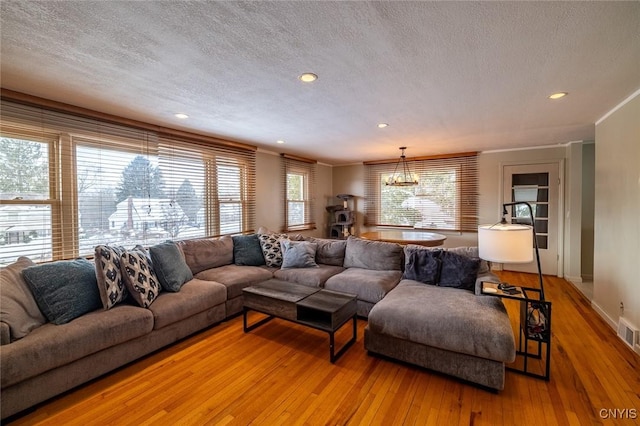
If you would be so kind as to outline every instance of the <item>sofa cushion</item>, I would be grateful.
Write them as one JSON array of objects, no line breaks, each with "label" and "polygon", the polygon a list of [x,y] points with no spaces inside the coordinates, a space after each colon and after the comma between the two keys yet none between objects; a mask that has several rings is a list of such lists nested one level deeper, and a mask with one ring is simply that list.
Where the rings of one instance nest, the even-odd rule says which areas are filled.
[{"label": "sofa cushion", "polygon": [[258,235],[266,265],[272,267],[281,267],[282,263],[282,253],[280,241],[289,237],[285,234],[269,233],[270,234],[258,234]]},{"label": "sofa cushion", "polygon": [[224,304],[227,297],[226,289],[222,284],[214,282],[203,281],[196,278],[191,280],[183,285],[179,293],[163,292],[148,309],[153,313],[154,321],[153,328],[157,330],[166,326],[188,318],[194,315],[205,311],[217,305]]},{"label": "sofa cushion", "polygon": [[183,284],[193,278],[193,274],[185,261],[182,253],[174,242],[169,241],[152,246],[148,249],[152,260],[153,268],[160,283],[163,289],[168,291],[175,292],[179,291]]},{"label": "sofa cushion", "polygon": [[178,245],[183,253],[186,262],[194,275],[204,270],[233,263],[233,239],[229,236],[224,236],[219,238],[203,238],[179,241]]},{"label": "sofa cushion", "polygon": [[240,266],[232,264],[206,270],[199,273],[194,277],[201,280],[219,282],[227,287],[227,298],[231,299],[242,295],[242,288],[273,278],[273,274],[271,270],[266,267],[246,266]]},{"label": "sofa cushion", "polygon": [[477,296],[471,292],[450,288],[430,286],[411,280],[403,280],[381,301],[374,306],[368,315],[368,327],[375,332],[437,348],[476,356],[502,362],[512,362],[515,358],[515,346],[512,328],[504,306],[499,298],[488,296]]},{"label": "sofa cushion", "polygon": [[159,294],[161,290],[161,286],[145,249],[140,246],[124,252],[121,257],[121,263],[123,270],[123,279],[133,299],[142,307],[148,307],[155,299]]},{"label": "sofa cushion", "polygon": [[409,279],[432,285],[438,285],[441,268],[441,262],[440,255],[443,251],[439,250],[420,250],[420,251],[412,251],[406,260],[403,279]]},{"label": "sofa cushion", "polygon": [[59,261],[25,268],[22,273],[35,299],[38,306],[48,321],[58,325],[66,323],[86,313],[102,307],[95,271],[94,263],[83,258],[70,261]]},{"label": "sofa cushion", "polygon": [[318,266],[315,260],[316,256],[317,245],[318,244],[306,241],[291,241],[287,239],[283,239],[281,242],[281,247],[283,254],[282,269],[295,268],[317,268]]},{"label": "sofa cushion", "polygon": [[399,244],[386,242],[366,240],[354,237],[348,237],[345,252],[344,268],[357,268],[387,271],[394,270],[401,271],[403,264],[403,248]]},{"label": "sofa cushion", "polygon": [[357,295],[357,299],[373,303],[380,301],[385,295],[397,285],[400,280],[402,275],[402,271],[383,271],[367,269],[353,268],[349,268],[342,272],[329,278],[326,282],[324,287],[328,289]]},{"label": "sofa cushion", "polygon": [[260,266],[266,264],[258,236],[259,235],[253,234],[249,235],[240,235],[232,237],[233,243],[233,252],[234,262],[236,265],[255,266]]},{"label": "sofa cushion", "polygon": [[469,257],[465,255],[458,254],[452,251],[443,251],[440,256],[441,262],[440,277],[439,275],[438,285],[444,287],[451,287],[469,290],[473,291],[481,259]]},{"label": "sofa cushion", "polygon": [[19,257],[17,261],[5,267],[0,269],[0,321],[6,323],[10,329],[10,341],[22,338],[27,335],[30,331],[46,323],[46,319],[38,307],[32,293],[23,277],[22,272],[26,267],[34,266],[36,264],[27,257]]},{"label": "sofa cushion", "polygon": [[148,310],[125,304],[119,304],[107,311],[100,309],[86,314],[62,325],[46,324],[32,331],[28,337],[2,347],[2,363],[0,363],[0,377],[3,388],[84,357],[102,350],[147,334],[153,330],[153,315]]},{"label": "sofa cushion", "polygon": [[316,257],[316,263],[335,266],[343,266],[344,262],[347,240],[335,240],[307,237],[306,240],[317,244]]},{"label": "sofa cushion", "polygon": [[316,268],[298,268],[282,269],[274,271],[274,278],[303,285],[314,287],[324,287],[325,282],[331,277],[342,272],[346,269],[341,266],[337,266],[321,264]]},{"label": "sofa cushion", "polygon": [[96,276],[101,299],[104,309],[106,310],[126,299],[127,295],[127,289],[122,277],[121,266],[121,257],[125,250],[123,247],[110,246],[104,245],[97,245],[94,250],[94,259],[96,271]]}]

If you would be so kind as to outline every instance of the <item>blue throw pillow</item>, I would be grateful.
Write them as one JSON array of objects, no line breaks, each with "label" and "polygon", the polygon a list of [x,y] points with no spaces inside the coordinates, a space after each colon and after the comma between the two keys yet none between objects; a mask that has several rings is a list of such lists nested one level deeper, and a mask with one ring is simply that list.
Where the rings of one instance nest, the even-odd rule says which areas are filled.
[{"label": "blue throw pillow", "polygon": [[309,268],[313,267],[317,268],[318,266],[315,260],[317,245],[318,244],[304,241],[298,241],[282,240],[281,243],[283,254],[282,269],[295,268]]},{"label": "blue throw pillow", "polygon": [[443,251],[440,257],[442,263],[438,285],[445,287],[451,287],[472,290],[474,289],[475,283],[480,265],[480,259],[466,256],[447,251]]},{"label": "blue throw pillow", "polygon": [[22,273],[40,309],[49,322],[59,325],[66,323],[86,313],[102,308],[102,304],[97,282],[94,264],[86,259],[78,259],[70,261],[59,261],[25,268]]},{"label": "blue throw pillow", "polygon": [[233,250],[234,262],[236,265],[257,266],[265,265],[265,261],[258,235],[253,234],[251,235],[240,235],[232,237],[233,243]]},{"label": "blue throw pillow", "polygon": [[405,265],[405,270],[403,275],[403,279],[409,279],[431,285],[438,285],[441,266],[440,256],[443,250],[435,250],[421,249],[412,252],[407,259]]},{"label": "blue throw pillow", "polygon": [[186,263],[181,251],[173,241],[168,241],[149,248],[153,268],[163,290],[171,292],[178,292],[182,285],[193,278],[192,272]]}]

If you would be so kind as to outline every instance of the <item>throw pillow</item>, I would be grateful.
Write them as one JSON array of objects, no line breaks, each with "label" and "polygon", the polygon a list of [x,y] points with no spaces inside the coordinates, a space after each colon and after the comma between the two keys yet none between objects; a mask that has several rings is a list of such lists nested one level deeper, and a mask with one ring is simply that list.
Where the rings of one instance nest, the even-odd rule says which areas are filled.
[{"label": "throw pillow", "polygon": [[10,340],[13,341],[24,337],[32,330],[46,323],[46,319],[40,310],[28,286],[23,277],[22,272],[25,268],[36,265],[28,257],[19,257],[16,262],[0,269],[0,321],[8,324],[10,331]]},{"label": "throw pillow", "polygon": [[127,290],[122,277],[121,268],[121,259],[122,253],[126,250],[122,247],[114,247],[103,245],[99,245],[95,247],[95,254],[96,276],[101,299],[104,309],[107,310],[114,306],[125,299],[127,295]]},{"label": "throw pillow", "polygon": [[440,257],[442,264],[438,285],[445,287],[452,287],[470,290],[473,290],[480,264],[480,259],[469,257],[448,251],[443,251]]},{"label": "throw pillow", "polygon": [[183,284],[193,279],[193,275],[177,245],[174,242],[169,241],[153,246],[149,249],[151,257],[153,268],[163,289],[171,292],[175,292],[179,291]]},{"label": "throw pillow", "polygon": [[134,249],[125,251],[121,256],[122,273],[124,282],[133,299],[142,307],[148,308],[158,296],[160,292],[160,285],[154,270],[144,249],[134,248]]},{"label": "throw pillow", "polygon": [[441,262],[440,257],[443,250],[419,250],[411,253],[406,260],[405,269],[403,276],[403,279],[408,279],[418,281],[427,284],[434,285],[438,285],[441,266]]},{"label": "throw pillow", "polygon": [[292,241],[284,239],[281,243],[283,254],[282,269],[293,268],[305,268],[318,267],[315,261],[316,252],[318,245],[315,243],[304,241]]},{"label": "throw pillow", "polygon": [[266,265],[270,267],[281,267],[283,258],[281,248],[280,241],[288,238],[286,234],[258,234],[258,236],[262,250]]},{"label": "throw pillow", "polygon": [[232,237],[233,243],[233,250],[234,262],[236,265],[255,266],[260,266],[266,264],[258,236],[259,235],[254,234],[250,235],[240,235]]},{"label": "throw pillow", "polygon": [[83,258],[70,261],[60,261],[28,267],[23,270],[23,275],[40,309],[48,321],[58,325],[66,323],[84,314],[102,307],[100,295],[98,288],[94,263]]},{"label": "throw pillow", "polygon": [[346,240],[334,240],[309,237],[304,240],[317,243],[318,247],[316,253],[316,262],[320,264],[339,266],[343,267],[347,242]]}]

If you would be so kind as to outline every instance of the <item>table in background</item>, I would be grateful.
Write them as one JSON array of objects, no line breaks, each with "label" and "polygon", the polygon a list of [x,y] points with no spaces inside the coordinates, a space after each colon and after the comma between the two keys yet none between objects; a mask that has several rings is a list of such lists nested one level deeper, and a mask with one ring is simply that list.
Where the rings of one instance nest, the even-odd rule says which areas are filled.
[{"label": "table in background", "polygon": [[368,232],[361,234],[361,238],[365,239],[397,243],[402,244],[413,244],[427,246],[439,246],[443,244],[447,237],[441,234],[431,232],[402,230],[382,230],[378,231]]}]

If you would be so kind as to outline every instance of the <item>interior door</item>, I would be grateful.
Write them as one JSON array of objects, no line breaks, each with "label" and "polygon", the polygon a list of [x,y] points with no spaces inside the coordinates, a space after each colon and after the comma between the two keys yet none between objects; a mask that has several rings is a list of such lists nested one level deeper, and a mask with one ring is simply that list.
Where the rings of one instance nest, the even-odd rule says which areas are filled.
[{"label": "interior door", "polygon": [[[503,173],[503,199],[505,203],[519,201],[525,201],[531,204],[534,217],[542,270],[543,274],[558,275],[558,249],[559,233],[558,226],[559,194],[559,163],[545,163],[543,164],[515,165],[504,166]],[[516,223],[530,224],[531,220],[529,210],[525,204],[506,208],[509,213],[507,220]],[[535,261],[525,264],[504,264],[504,269],[515,271],[537,273],[537,266]]]}]

